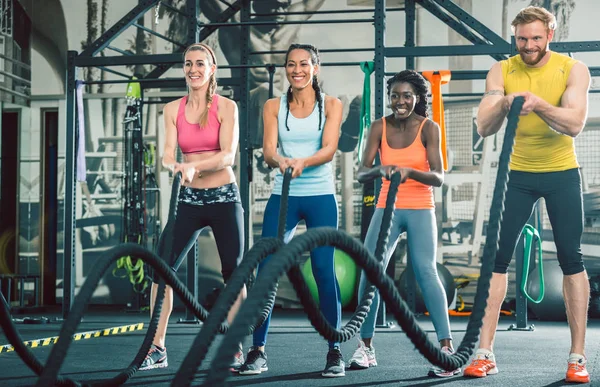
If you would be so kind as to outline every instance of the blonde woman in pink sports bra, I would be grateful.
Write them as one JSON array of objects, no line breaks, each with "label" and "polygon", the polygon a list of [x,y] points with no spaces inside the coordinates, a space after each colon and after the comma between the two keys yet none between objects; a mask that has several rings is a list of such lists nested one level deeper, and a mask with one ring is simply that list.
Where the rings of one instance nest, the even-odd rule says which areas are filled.
[{"label": "blonde woman in pink sports bra", "polygon": [[[243,212],[238,188],[232,167],[239,142],[238,112],[236,103],[216,93],[216,58],[212,49],[205,44],[197,43],[185,49],[183,69],[189,92],[187,96],[169,103],[163,109],[166,136],[162,164],[175,173],[182,172],[183,180],[178,199],[177,218],[172,226],[173,236],[173,251],[165,251],[162,258],[172,267],[198,231],[206,226],[212,229],[221,261],[222,273],[225,283],[242,260],[244,248]],[[173,304],[173,291],[168,285],[157,331],[151,348],[139,370],[168,367],[165,342],[167,327]],[[228,322],[232,320],[246,294],[244,288],[228,314]],[[244,361],[241,346],[232,365],[232,370],[237,369]],[[155,277],[151,295],[151,314],[153,309],[158,285]],[[175,159],[177,145],[184,155],[184,163],[178,163]]]}]

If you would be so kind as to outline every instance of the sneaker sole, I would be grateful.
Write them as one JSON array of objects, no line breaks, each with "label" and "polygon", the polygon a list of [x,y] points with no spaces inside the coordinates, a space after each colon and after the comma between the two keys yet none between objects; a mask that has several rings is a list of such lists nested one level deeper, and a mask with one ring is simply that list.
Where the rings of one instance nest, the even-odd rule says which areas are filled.
[{"label": "sneaker sole", "polygon": [[258,375],[264,372],[268,371],[268,368],[261,368],[263,369],[255,370],[251,370],[243,371],[239,370],[236,372],[240,375]]},{"label": "sneaker sole", "polygon": [[478,375],[466,373],[463,370],[463,376],[467,377],[478,378],[482,378],[491,375],[495,375],[499,372],[497,367],[493,368],[493,369],[482,375]]},{"label": "sneaker sole", "polygon": [[589,376],[587,379],[581,379],[565,378],[565,382],[568,383],[577,384],[581,384],[590,383],[591,379]]},{"label": "sneaker sole", "polygon": [[345,372],[341,373],[322,373],[321,376],[323,377],[332,378],[339,377],[343,377],[345,376]]},{"label": "sneaker sole", "polygon": [[443,378],[452,377],[457,375],[461,373],[460,369],[457,369],[457,370],[439,373],[434,372],[436,371],[431,370],[428,372],[428,376],[433,377],[438,377]]},{"label": "sneaker sole", "polygon": [[361,370],[368,369],[369,367],[369,365],[365,366],[360,364],[356,362],[350,362],[348,368],[354,370]]},{"label": "sneaker sole", "polygon": [[166,362],[158,363],[142,368],[139,368],[138,371],[143,371],[162,368],[167,368],[168,366],[168,362],[164,361]]},{"label": "sneaker sole", "polygon": [[364,366],[360,364],[355,362],[351,362],[348,366],[348,369],[355,370],[362,370],[367,369],[371,367],[377,367],[377,363],[373,363],[366,366]]}]

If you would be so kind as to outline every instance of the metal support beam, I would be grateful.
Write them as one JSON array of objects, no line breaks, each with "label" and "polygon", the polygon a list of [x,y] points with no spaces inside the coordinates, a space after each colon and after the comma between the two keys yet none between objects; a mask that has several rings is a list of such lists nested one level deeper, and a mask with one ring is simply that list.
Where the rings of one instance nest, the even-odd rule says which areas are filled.
[{"label": "metal support beam", "polygon": [[[405,3],[405,47],[411,47],[411,48],[416,46],[416,13],[415,0],[406,0]],[[415,69],[415,56],[410,56],[405,58],[406,63],[405,64],[406,69]]]},{"label": "metal support beam", "polygon": [[[182,63],[181,55],[185,49],[180,49],[174,51],[173,55],[177,54],[178,61],[173,63],[169,63],[159,64],[156,68],[146,75],[146,78],[159,78],[167,71],[171,68],[174,63]],[[238,0],[234,3],[231,6],[221,14],[218,20],[219,22],[223,22],[228,20],[240,10],[243,0]],[[200,31],[200,35],[197,40],[191,43],[198,42],[202,42],[218,28],[209,26],[204,28]],[[198,25],[196,20],[194,17],[194,25]]]},{"label": "metal support beam", "polygon": [[[385,42],[386,20],[385,0],[376,0],[375,5],[375,53],[374,57],[375,67],[374,71],[375,91],[375,109],[374,114],[376,118],[382,117],[384,113],[385,101],[385,83],[384,76],[386,69],[386,53]],[[414,0],[408,0],[406,2],[408,6]]]},{"label": "metal support beam", "polygon": [[98,66],[98,68],[102,70],[124,78],[127,78],[128,80],[132,77],[130,75],[119,72],[106,67]]},{"label": "metal support beam", "polygon": [[31,86],[31,81],[27,79],[17,76],[12,73],[1,70],[0,71],[0,75],[2,75],[12,79],[15,81],[28,86]]},{"label": "metal support beam", "polygon": [[135,23],[138,19],[159,2],[159,0],[140,0],[138,5],[136,6],[122,18],[98,38],[91,45],[81,52],[80,56],[86,57],[93,57],[105,48],[126,29]]},{"label": "metal support beam", "polygon": [[[489,45],[490,42],[473,33],[461,20],[456,20],[449,15],[433,0],[418,0],[421,6],[448,26],[472,43],[479,45]],[[505,51],[510,51],[510,43],[504,41],[498,45],[503,47]],[[507,59],[506,56],[499,54],[492,55],[492,57],[497,60],[502,60]]]},{"label": "metal support beam", "polygon": [[506,53],[506,47],[500,47],[496,45],[457,45],[453,46],[431,46],[409,47],[387,47],[384,54],[388,57],[408,57],[412,56],[425,57],[432,57],[465,55],[469,56],[474,55],[489,55]]},{"label": "metal support beam", "polygon": [[550,42],[550,49],[557,52],[567,53],[574,52],[595,52],[600,51],[600,41],[577,41],[573,42]]},{"label": "metal support beam", "polygon": [[152,35],[160,38],[168,42],[180,47],[185,47],[185,45],[180,43],[161,34],[149,28],[144,26],[137,23],[135,23],[131,24],[135,27],[147,32]]},{"label": "metal support beam", "polygon": [[75,153],[76,145],[75,104],[76,82],[76,72],[75,59],[77,56],[77,51],[68,51],[67,56],[67,66],[65,94],[66,100],[66,123],[65,184],[64,211],[63,276],[63,292],[62,309],[63,319],[66,319],[73,303],[74,295],[75,238],[75,203],[76,188],[75,179],[76,157]]},{"label": "metal support beam", "polygon": [[14,90],[0,86],[0,91],[2,91],[15,96],[18,97],[23,98],[29,101],[31,98],[31,96],[26,94],[20,93]]},{"label": "metal support beam", "polygon": [[182,63],[181,54],[173,53],[169,54],[136,55],[126,56],[100,56],[96,57],[84,56],[78,56],[75,60],[75,65],[78,67],[113,66],[123,66],[145,64],[157,64],[155,65],[167,64],[172,65],[178,63]]},{"label": "metal support beam", "polygon": [[475,30],[485,39],[494,44],[501,46],[506,44],[505,40],[490,29],[454,3],[450,0],[419,0],[423,2],[433,1],[442,7],[459,20]]},{"label": "metal support beam", "polygon": [[188,46],[199,41],[199,29],[197,25],[198,17],[200,13],[199,0],[187,0],[186,6],[187,22],[187,40],[185,46]]},{"label": "metal support beam", "polygon": [[[249,137],[249,128],[248,103],[250,94],[249,87],[249,72],[247,68],[240,71],[240,106],[239,115],[240,137],[240,178],[239,187],[242,207],[244,208],[244,254],[249,249],[251,240],[249,236],[253,234],[252,220],[253,207],[250,201],[250,194],[253,170],[253,150],[250,146]],[[246,24],[240,27],[240,56],[241,64],[247,64],[249,60],[249,51],[250,27]],[[247,22],[250,18],[250,11],[251,7],[250,0],[242,0],[241,5],[240,18],[242,22]]]},{"label": "metal support beam", "polygon": [[[364,8],[366,9],[334,10],[308,11],[298,11],[275,13],[253,13],[249,16],[253,17],[257,16],[262,17],[268,16],[297,15],[308,15],[315,16],[313,15],[336,14],[340,14],[363,13],[374,13],[376,9],[370,8],[372,9]],[[386,8],[386,12],[399,11],[403,11],[406,9],[403,7],[395,7],[393,8]]]},{"label": "metal support beam", "polygon": [[269,26],[290,25],[323,24],[330,24],[373,23],[373,19],[370,18],[366,19],[342,19],[320,20],[299,20],[277,21],[250,20],[245,22],[221,22],[199,23],[200,26],[207,27],[209,26],[214,27],[230,27],[247,25],[248,26]]},{"label": "metal support beam", "polygon": [[133,53],[129,52],[126,51],[109,45],[109,46],[105,47],[108,49],[114,51],[123,55],[130,56],[134,55]]}]

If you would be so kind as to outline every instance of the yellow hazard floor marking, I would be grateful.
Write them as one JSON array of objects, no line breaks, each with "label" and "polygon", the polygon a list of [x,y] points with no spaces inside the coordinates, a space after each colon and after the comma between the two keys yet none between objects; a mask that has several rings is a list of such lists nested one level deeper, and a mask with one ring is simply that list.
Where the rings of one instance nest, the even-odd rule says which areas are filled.
[{"label": "yellow hazard floor marking", "polygon": [[[141,330],[143,329],[145,323],[135,323],[137,324],[126,325],[93,331],[77,333],[72,336],[75,341],[110,335],[119,334]],[[54,344],[58,341],[58,335],[53,337],[24,341],[26,347],[34,348],[46,346]],[[0,353],[14,351],[14,347],[8,343],[7,345],[0,346]]]}]

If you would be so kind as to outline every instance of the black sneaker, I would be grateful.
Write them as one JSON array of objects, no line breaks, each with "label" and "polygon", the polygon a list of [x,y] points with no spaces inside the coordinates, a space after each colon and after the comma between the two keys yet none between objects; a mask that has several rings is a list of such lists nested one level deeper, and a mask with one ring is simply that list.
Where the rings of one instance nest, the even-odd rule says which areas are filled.
[{"label": "black sneaker", "polygon": [[268,371],[267,361],[267,357],[264,351],[259,350],[257,347],[251,347],[246,357],[245,363],[239,368],[238,373],[241,375],[257,375],[263,372]]},{"label": "black sneaker", "polygon": [[326,366],[322,373],[322,377],[341,377],[345,376],[345,364],[343,360],[342,354],[338,348],[330,349],[327,355],[327,359]]},{"label": "black sneaker", "polygon": [[161,348],[153,344],[150,349],[146,357],[142,363],[139,369],[141,371],[159,368],[166,368],[168,365],[166,348]]}]

